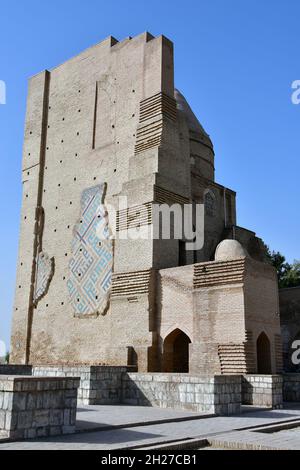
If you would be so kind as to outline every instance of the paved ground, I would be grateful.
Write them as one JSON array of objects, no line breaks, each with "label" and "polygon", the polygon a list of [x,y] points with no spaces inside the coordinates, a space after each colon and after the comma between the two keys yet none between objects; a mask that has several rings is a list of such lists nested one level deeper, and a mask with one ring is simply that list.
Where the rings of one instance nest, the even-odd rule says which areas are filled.
[{"label": "paved ground", "polygon": [[125,427],[148,424],[155,424],[158,422],[165,422],[177,420],[177,421],[190,419],[194,419],[211,416],[211,414],[158,408],[120,405],[110,406],[106,405],[98,406],[81,406],[77,411],[77,430],[81,432],[94,429],[99,430],[104,430],[113,427]]},{"label": "paved ground", "polygon": [[[134,447],[142,447],[171,441],[195,438],[206,439],[215,447],[221,446],[226,448],[234,445],[242,448],[263,446],[265,448],[300,449],[300,428],[268,433],[255,431],[246,428],[256,428],[260,426],[259,431],[266,426],[285,423],[299,420],[300,427],[300,407],[295,406],[282,410],[247,410],[241,415],[230,417],[212,417],[198,416],[194,413],[158,409],[154,408],[119,406],[115,407],[105,406],[92,406],[81,408],[78,413],[78,427],[81,432],[72,435],[20,442],[0,443],[0,450],[33,449],[47,449],[51,450],[62,449],[88,449],[101,450],[126,449]],[[92,426],[99,428],[110,426],[102,431],[91,431]],[[90,432],[84,432],[84,428],[90,428]],[[153,421],[162,421],[154,425]],[[167,419],[173,422],[162,422]],[[125,426],[119,429],[119,425]]]}]

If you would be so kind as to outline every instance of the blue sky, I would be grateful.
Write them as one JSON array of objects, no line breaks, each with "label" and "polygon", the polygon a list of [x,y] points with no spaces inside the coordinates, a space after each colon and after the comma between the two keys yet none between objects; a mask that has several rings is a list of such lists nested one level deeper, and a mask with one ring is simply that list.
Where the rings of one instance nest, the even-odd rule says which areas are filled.
[{"label": "blue sky", "polygon": [[300,257],[298,245],[300,226],[298,206],[300,193],[299,176],[299,135],[300,107],[291,103],[291,83],[300,78],[299,46],[300,32],[299,26],[300,2],[296,0],[159,0],[116,0],[112,1],[94,0],[11,0],[0,4],[0,80],[5,81],[7,88],[7,105],[0,105],[1,210],[0,255],[0,338],[8,343],[14,290],[21,196],[21,160],[27,85],[28,77],[46,68],[50,69],[110,35],[120,40],[128,36],[134,36],[146,30],[155,35],[164,34],[175,43],[175,84],[184,94],[214,142],[216,157],[216,181],[237,191],[238,224],[253,230],[273,249],[281,251],[289,261]]}]

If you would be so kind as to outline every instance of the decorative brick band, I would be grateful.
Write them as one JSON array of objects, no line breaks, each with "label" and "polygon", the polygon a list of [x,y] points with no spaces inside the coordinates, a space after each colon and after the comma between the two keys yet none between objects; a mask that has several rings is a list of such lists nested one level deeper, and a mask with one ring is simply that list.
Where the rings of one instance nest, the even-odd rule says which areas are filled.
[{"label": "decorative brick band", "polygon": [[193,279],[194,288],[198,288],[202,287],[222,285],[226,284],[241,283],[244,281],[245,265],[245,258],[242,258],[230,261],[208,262],[196,264],[194,266],[194,281]]},{"label": "decorative brick band", "polygon": [[116,231],[127,230],[137,227],[145,225],[150,225],[152,222],[152,202],[147,203],[143,204],[124,209],[117,212],[116,223]]},{"label": "decorative brick band", "polygon": [[177,113],[176,110],[176,100],[173,98],[161,92],[140,102],[140,117],[139,121],[141,123],[153,118],[162,114],[166,117],[170,119],[175,121]]},{"label": "decorative brick band", "polygon": [[135,148],[135,154],[139,153],[148,149],[151,148],[160,146],[162,137],[163,127],[163,119],[158,120],[150,123],[138,128],[137,132]]},{"label": "decorative brick band", "polygon": [[140,106],[140,110],[139,125],[137,131],[135,149],[135,155],[151,148],[160,146],[162,140],[163,128],[163,124],[166,118],[176,122],[176,102],[174,98],[160,92],[160,93],[141,101]]},{"label": "decorative brick band", "polygon": [[240,343],[236,344],[235,343],[223,344],[218,345],[218,354],[220,362],[222,374],[247,374],[252,373],[255,369],[255,363],[252,349],[251,344],[245,342]]},{"label": "decorative brick band", "polygon": [[190,202],[188,198],[182,196],[170,191],[155,185],[154,188],[154,200],[156,203],[163,204],[172,204],[176,203],[181,204],[187,204]]},{"label": "decorative brick band", "polygon": [[151,287],[154,273],[152,269],[148,270],[126,273],[113,273],[112,287],[111,298],[122,297],[126,297],[135,296],[143,294],[148,294]]},{"label": "decorative brick band", "polygon": [[275,335],[275,354],[276,368],[277,374],[282,373],[283,369],[283,355],[282,340],[281,335]]}]

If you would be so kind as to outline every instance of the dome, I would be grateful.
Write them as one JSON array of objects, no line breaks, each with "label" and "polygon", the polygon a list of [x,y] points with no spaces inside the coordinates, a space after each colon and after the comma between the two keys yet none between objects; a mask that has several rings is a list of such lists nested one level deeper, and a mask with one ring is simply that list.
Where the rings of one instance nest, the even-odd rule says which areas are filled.
[{"label": "dome", "polygon": [[179,118],[178,121],[179,131],[182,137],[186,138],[186,144],[189,145],[191,171],[210,180],[214,180],[214,151],[212,142],[208,134],[198,120],[190,106],[185,98],[179,90],[175,89],[174,92],[174,97],[176,101],[177,113]]},{"label": "dome", "polygon": [[187,120],[188,126],[190,130],[206,135],[208,138],[208,134],[207,134],[195,115],[192,110],[184,96],[181,93],[178,89],[174,89],[174,96],[177,103],[177,109],[178,109],[184,113]]},{"label": "dome", "polygon": [[227,239],[219,243],[219,244],[216,249],[215,254],[215,261],[224,261],[231,260],[248,256],[247,252],[241,244],[237,240]]}]

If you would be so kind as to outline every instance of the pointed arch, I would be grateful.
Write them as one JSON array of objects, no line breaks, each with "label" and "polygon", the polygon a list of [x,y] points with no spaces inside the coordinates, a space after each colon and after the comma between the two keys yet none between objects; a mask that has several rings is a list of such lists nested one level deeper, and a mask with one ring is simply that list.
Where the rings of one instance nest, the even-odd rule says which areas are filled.
[{"label": "pointed arch", "polygon": [[271,346],[270,341],[268,337],[264,331],[262,332],[261,332],[257,339],[256,345],[257,357],[257,373],[260,374],[271,374],[272,372],[271,357]]},{"label": "pointed arch", "polygon": [[163,345],[163,372],[180,372],[187,373],[189,370],[189,345],[191,341],[188,335],[178,328],[176,328],[166,336]]}]

